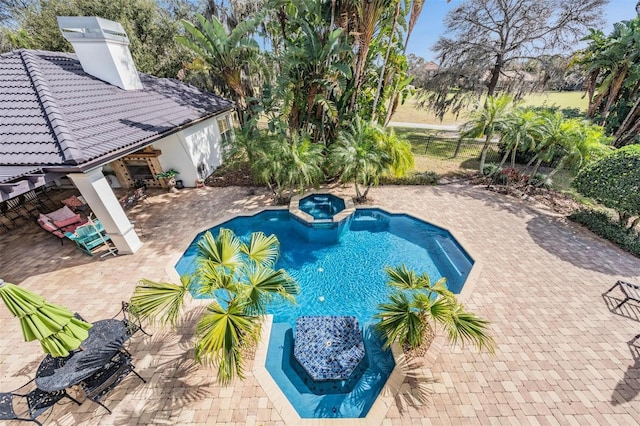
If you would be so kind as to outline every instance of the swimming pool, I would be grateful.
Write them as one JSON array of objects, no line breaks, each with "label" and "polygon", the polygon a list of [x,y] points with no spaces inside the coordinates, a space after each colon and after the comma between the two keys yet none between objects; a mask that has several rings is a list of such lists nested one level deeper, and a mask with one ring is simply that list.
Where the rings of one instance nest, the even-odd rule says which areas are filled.
[{"label": "swimming pool", "polygon": [[[221,227],[233,230],[240,238],[248,239],[252,232],[261,231],[268,235],[275,234],[281,242],[281,255],[276,267],[283,268],[300,283],[300,293],[296,298],[296,305],[285,303],[274,303],[268,306],[267,312],[274,315],[274,322],[286,322],[293,326],[297,317],[305,315],[354,315],[362,325],[373,320],[377,305],[386,299],[391,291],[385,284],[386,277],[383,267],[404,264],[418,273],[427,272],[433,282],[445,275],[450,290],[459,293],[470,270],[473,262],[448,231],[404,214],[391,214],[379,209],[358,209],[350,219],[331,229],[312,228],[291,217],[286,210],[267,210],[252,216],[237,217],[211,229],[215,237]],[[181,275],[194,273],[197,242],[204,232],[197,236],[176,265],[177,272]],[[197,297],[195,289],[192,294]]]},{"label": "swimming pool", "polygon": [[[444,276],[451,291],[459,294],[474,262],[448,231],[405,214],[392,214],[380,209],[358,209],[344,221],[311,224],[284,210],[266,210],[251,216],[236,217],[209,230],[216,237],[220,228],[229,228],[240,238],[247,241],[252,232],[261,231],[268,235],[275,234],[281,243],[281,256],[275,268],[283,268],[300,283],[300,292],[296,297],[296,304],[274,302],[267,306],[267,312],[274,315],[265,366],[301,418],[346,418],[365,417],[395,366],[391,351],[382,349],[382,341],[373,331],[374,317],[378,304],[385,301],[392,291],[386,284],[385,266],[396,266],[403,263],[420,274],[427,272],[433,282]],[[302,316],[355,316],[362,327],[366,356],[354,376],[345,381],[314,382],[304,375],[293,356],[293,337],[296,319]],[[180,275],[194,273],[197,244],[204,232],[196,237],[177,264],[176,269]],[[198,297],[197,289],[191,289],[193,297]]]}]

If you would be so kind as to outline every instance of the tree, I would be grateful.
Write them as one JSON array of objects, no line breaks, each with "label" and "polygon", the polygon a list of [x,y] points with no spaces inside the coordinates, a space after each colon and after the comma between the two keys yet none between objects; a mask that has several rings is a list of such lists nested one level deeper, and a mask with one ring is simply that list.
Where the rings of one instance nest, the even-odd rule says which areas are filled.
[{"label": "tree", "polygon": [[380,320],[374,327],[384,336],[386,348],[396,341],[413,350],[424,344],[425,329],[429,328],[434,332],[440,327],[444,329],[450,343],[456,345],[459,341],[463,346],[467,343],[474,344],[480,351],[484,348],[493,354],[495,346],[494,340],[489,333],[489,322],[466,310],[446,285],[446,278],[442,278],[435,283],[431,283],[428,273],[418,275],[404,265],[384,268],[388,278],[388,285],[398,290],[390,296],[389,301],[378,305],[379,312],[374,317]]},{"label": "tree", "polygon": [[[447,31],[438,41],[434,49],[438,54],[441,69],[425,88],[429,106],[434,108],[441,116],[448,107],[455,109],[468,100],[465,96],[470,94],[478,96],[482,94],[493,96],[499,88],[499,84],[507,69],[516,69],[519,64],[525,61],[537,61],[539,57],[571,48],[589,27],[600,22],[606,0],[465,0],[460,6],[450,11],[445,19]],[[451,94],[450,88],[460,89]]]},{"label": "tree", "polygon": [[261,232],[252,234],[248,243],[242,241],[230,230],[222,228],[216,238],[208,231],[198,243],[197,269],[193,277],[182,276],[180,285],[169,283],[159,283],[143,279],[134,291],[131,301],[132,308],[142,318],[176,327],[183,309],[185,298],[191,286],[199,289],[199,295],[213,300],[199,320],[196,327],[195,355],[197,362],[217,366],[217,380],[224,385],[228,384],[236,377],[243,378],[245,352],[247,348],[256,343],[259,337],[260,322],[267,303],[275,297],[282,297],[292,301],[299,290],[298,283],[283,270],[274,269],[279,256],[279,243],[275,235],[267,236]]},{"label": "tree", "polygon": [[[379,178],[383,173],[392,171],[397,175],[403,175],[413,164],[413,158],[410,145],[405,141],[399,139],[392,133],[387,134],[381,127],[357,116],[346,130],[341,131],[335,144],[331,146],[328,157],[329,166],[332,171],[339,175],[342,181],[355,183],[356,201],[365,201],[371,187],[377,183]],[[361,186],[365,188],[363,193]]]},{"label": "tree", "polygon": [[22,1],[32,5],[21,11],[17,19],[16,30],[12,32],[13,47],[67,52],[73,50],[71,45],[63,38],[56,20],[56,16],[97,16],[119,22],[125,30],[129,39],[132,56],[138,70],[161,77],[175,78],[180,68],[185,55],[172,38],[179,33],[179,25],[175,20],[186,15],[188,11],[184,9],[169,10],[161,7],[154,1],[144,0],[115,0],[106,2],[101,0],[76,0],[71,2],[64,0],[43,0],[35,2]]},{"label": "tree", "polygon": [[592,198],[605,206],[614,210],[618,213],[620,225],[624,226],[631,231],[640,220],[640,145],[629,145],[615,151],[609,155],[594,162],[581,170],[573,182],[574,187],[584,196]]},{"label": "tree", "polygon": [[255,159],[251,166],[253,172],[259,181],[267,185],[273,194],[276,204],[284,204],[288,202],[295,191],[303,192],[307,188],[317,185],[322,179],[324,175],[321,165],[324,159],[321,145],[312,143],[309,137],[304,137],[295,133],[288,139],[282,135],[263,137],[261,144],[257,145],[254,153]]},{"label": "tree", "polygon": [[209,71],[224,81],[237,104],[239,111],[239,119],[244,122],[244,114],[247,106],[246,98],[253,93],[253,89],[247,77],[245,70],[255,60],[259,47],[256,41],[248,36],[257,28],[258,20],[247,20],[232,29],[229,33],[214,15],[208,20],[203,16],[197,13],[196,18],[198,26],[186,20],[181,21],[188,35],[178,36],[176,40],[188,48],[205,61]]},{"label": "tree", "polygon": [[594,30],[586,38],[589,42],[589,46],[576,54],[575,61],[588,75],[586,88],[589,99],[588,115],[598,123],[606,126],[608,133],[615,136],[615,145],[619,147],[628,144],[637,142],[637,135],[640,128],[640,17],[635,19],[614,24],[614,30],[609,36],[605,36],[603,32]]},{"label": "tree", "polygon": [[518,108],[507,114],[505,125],[501,133],[501,139],[505,152],[503,157],[499,165],[498,170],[502,168],[510,153],[511,155],[511,168],[515,167],[516,152],[525,152],[534,149],[537,141],[542,140],[542,117],[534,111],[530,109]]},{"label": "tree", "polygon": [[491,140],[496,133],[502,133],[508,122],[507,114],[513,101],[511,97],[505,95],[498,97],[488,96],[482,108],[473,114],[471,120],[463,125],[461,137],[470,137],[475,138],[484,137],[485,139],[481,152],[479,169],[482,173],[485,165],[486,156]]}]

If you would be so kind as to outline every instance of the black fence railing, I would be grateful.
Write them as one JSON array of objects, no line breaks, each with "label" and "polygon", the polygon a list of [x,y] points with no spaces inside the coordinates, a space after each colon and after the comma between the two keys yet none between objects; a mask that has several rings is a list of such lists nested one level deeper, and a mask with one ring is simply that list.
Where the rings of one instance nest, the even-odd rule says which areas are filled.
[{"label": "black fence railing", "polygon": [[[413,140],[414,154],[423,155],[445,159],[475,159],[479,160],[485,141],[481,139],[444,137],[440,136],[425,136],[424,143],[418,144]],[[504,153],[499,142],[495,140],[489,143],[485,163],[498,163],[502,160]],[[527,155],[518,154],[516,158],[517,164],[525,164],[532,159],[533,154]],[[555,158],[550,162],[543,162],[542,167],[554,167],[558,164],[559,158]],[[507,166],[510,162],[511,158],[509,157],[506,162]]]},{"label": "black fence railing", "polygon": [[[414,149],[414,153],[446,159],[460,158],[461,159],[479,159],[481,154],[484,143],[483,140],[464,138],[453,138],[426,136],[423,151],[416,147]],[[501,156],[498,142],[490,142],[489,148],[487,152],[486,162],[500,162]]]}]

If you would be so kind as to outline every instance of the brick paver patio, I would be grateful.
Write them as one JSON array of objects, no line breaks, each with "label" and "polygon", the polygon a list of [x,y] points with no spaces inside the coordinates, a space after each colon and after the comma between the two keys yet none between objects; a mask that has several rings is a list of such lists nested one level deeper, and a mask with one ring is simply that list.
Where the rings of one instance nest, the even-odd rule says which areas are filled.
[{"label": "brick paver patio", "polygon": [[[617,279],[640,282],[640,260],[555,215],[471,186],[450,185],[434,187],[383,187],[372,190],[371,197],[379,207],[406,212],[450,229],[475,259],[481,262],[481,270],[466,307],[491,321],[498,348],[494,356],[469,349],[443,347],[430,369],[415,363],[382,424],[638,424],[640,417],[640,361],[636,362],[628,342],[640,332],[640,310],[630,303],[614,314],[610,310],[621,294],[612,291],[610,300],[601,296]],[[142,226],[144,247],[135,255],[103,258],[86,256],[68,242],[64,245],[32,224],[0,235],[0,277],[41,294],[52,302],[62,304],[94,321],[117,314],[121,300],[129,298],[137,280],[143,277],[156,280],[176,279],[171,267],[196,233],[238,213],[252,211],[269,204],[267,193],[243,188],[206,188],[184,190],[177,194],[152,193],[147,204],[138,205],[128,214]],[[137,371],[149,381],[146,385],[130,376],[104,400],[113,414],[86,400],[81,406],[67,405],[57,406],[45,423],[54,425],[137,424],[282,424],[291,419],[282,419],[247,367],[247,379],[225,388],[214,384],[215,371],[194,364],[190,347],[194,315],[201,307],[194,303],[180,333],[156,330],[151,338],[136,337],[131,347]],[[43,354],[37,342],[23,343],[18,321],[0,306],[0,390],[10,390],[31,379]]]}]

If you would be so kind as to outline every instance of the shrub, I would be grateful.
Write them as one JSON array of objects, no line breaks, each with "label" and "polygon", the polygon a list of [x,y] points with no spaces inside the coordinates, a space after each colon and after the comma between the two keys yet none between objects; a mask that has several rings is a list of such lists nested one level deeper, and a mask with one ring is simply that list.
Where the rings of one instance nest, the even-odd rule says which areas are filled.
[{"label": "shrub", "polygon": [[494,164],[487,164],[483,167],[482,171],[482,175],[485,176],[493,176],[499,173],[501,169],[498,165]]},{"label": "shrub", "polygon": [[538,187],[551,188],[552,183],[551,179],[548,179],[545,175],[540,173],[536,173],[530,180],[530,184],[534,186],[534,187]]},{"label": "shrub", "polygon": [[[609,155],[592,163],[580,171],[573,183],[574,187],[584,196],[592,198],[605,206],[615,210],[619,216],[619,223],[623,226],[627,226],[630,218],[640,215],[640,145],[630,145],[615,151]],[[632,222],[628,227],[631,228],[636,224]]]},{"label": "shrub", "polygon": [[640,258],[640,237],[637,231],[633,230],[630,231],[625,227],[613,221],[609,215],[603,212],[598,212],[591,210],[579,210],[568,216],[569,219],[584,226],[594,233],[612,242],[622,249],[631,253]]},{"label": "shrub", "polygon": [[437,185],[439,180],[439,176],[436,172],[428,171],[430,172],[418,173],[413,173],[400,177],[388,176],[384,176],[380,178],[380,184],[387,185]]}]

